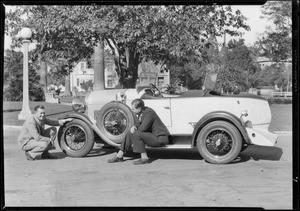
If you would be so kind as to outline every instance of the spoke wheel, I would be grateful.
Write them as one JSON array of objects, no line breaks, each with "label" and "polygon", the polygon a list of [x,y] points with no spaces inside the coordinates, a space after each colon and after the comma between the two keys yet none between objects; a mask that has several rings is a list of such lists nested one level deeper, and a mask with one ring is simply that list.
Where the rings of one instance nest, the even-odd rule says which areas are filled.
[{"label": "spoke wheel", "polygon": [[87,135],[83,128],[79,126],[71,126],[67,128],[66,127],[65,135],[64,139],[65,137],[66,146],[72,150],[79,150],[83,148],[86,143],[87,137]]},{"label": "spoke wheel", "polygon": [[74,120],[68,123],[63,127],[61,127],[58,135],[59,145],[63,152],[72,157],[81,157],[85,156],[90,152],[94,145],[94,133],[92,129],[90,128],[88,124],[83,121],[78,119],[74,119]]},{"label": "spoke wheel", "polygon": [[120,102],[112,102],[105,104],[100,110],[96,119],[98,128],[99,128],[104,135],[112,141],[116,143],[121,143],[125,139],[126,135],[130,129],[134,124],[135,121],[137,121],[136,117],[128,106]]},{"label": "spoke wheel", "polygon": [[197,138],[197,147],[200,154],[205,160],[211,163],[223,164],[232,162],[238,155],[240,153],[242,145],[242,138],[239,131],[235,126],[228,122],[222,121],[214,121],[204,126],[201,130]]},{"label": "spoke wheel", "polygon": [[232,138],[228,132],[224,130],[215,130],[211,132],[207,135],[207,137],[205,143],[207,149],[212,155],[219,156],[223,156],[228,154],[232,150],[233,142]]}]

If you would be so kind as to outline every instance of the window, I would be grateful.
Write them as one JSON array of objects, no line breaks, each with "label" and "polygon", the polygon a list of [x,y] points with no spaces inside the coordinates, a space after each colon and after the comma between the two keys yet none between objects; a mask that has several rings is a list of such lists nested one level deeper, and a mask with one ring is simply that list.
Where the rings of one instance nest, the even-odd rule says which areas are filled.
[{"label": "window", "polygon": [[77,78],[77,88],[79,85],[79,78]]},{"label": "window", "polygon": [[82,61],[81,65],[80,69],[82,70],[80,71],[84,71],[85,67],[84,68],[84,63]]},{"label": "window", "polygon": [[113,86],[113,80],[108,80],[107,83],[108,88],[114,87]]},{"label": "window", "polygon": [[164,83],[164,77],[158,77],[158,87],[162,87]]}]

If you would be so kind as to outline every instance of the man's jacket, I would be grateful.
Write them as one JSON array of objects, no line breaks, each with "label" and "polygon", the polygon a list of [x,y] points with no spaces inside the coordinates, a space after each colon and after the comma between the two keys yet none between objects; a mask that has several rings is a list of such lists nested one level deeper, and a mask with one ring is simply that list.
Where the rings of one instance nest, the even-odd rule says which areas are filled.
[{"label": "man's jacket", "polygon": [[53,126],[59,126],[59,121],[57,120],[50,120],[46,118],[45,117],[43,121],[36,119],[32,114],[25,122],[22,127],[21,133],[20,134],[18,138],[18,142],[19,146],[23,147],[29,140],[33,139],[37,141],[43,141],[50,142],[51,140],[51,138],[43,136],[43,133],[45,128],[45,124]]},{"label": "man's jacket", "polygon": [[150,132],[157,136],[166,135],[170,134],[168,130],[161,120],[154,110],[146,106],[142,113],[139,117],[140,123],[135,124],[135,127],[136,125],[138,131],[143,132]]}]

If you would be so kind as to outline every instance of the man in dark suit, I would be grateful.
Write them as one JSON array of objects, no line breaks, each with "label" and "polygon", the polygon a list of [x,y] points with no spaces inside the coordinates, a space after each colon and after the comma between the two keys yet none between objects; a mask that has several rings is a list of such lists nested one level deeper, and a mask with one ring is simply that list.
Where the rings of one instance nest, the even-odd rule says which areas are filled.
[{"label": "man in dark suit", "polygon": [[56,137],[57,132],[56,127],[50,127],[45,130],[45,124],[53,126],[58,126],[63,124],[74,119],[70,118],[58,120],[50,120],[45,117],[45,109],[43,105],[39,105],[34,108],[34,114],[27,119],[23,125],[21,132],[18,138],[18,143],[22,150],[24,150],[26,155],[27,159],[31,161],[35,160],[37,156],[41,154],[41,159],[52,159],[56,158],[47,151],[54,147],[54,141]]},{"label": "man in dark suit", "polygon": [[133,147],[133,152],[142,154],[139,160],[132,162],[136,165],[150,163],[150,160],[146,152],[145,148],[145,144],[149,145],[147,146],[158,147],[163,146],[169,143],[168,136],[169,133],[168,130],[154,110],[144,105],[144,101],[140,99],[135,99],[132,103],[132,110],[137,116],[139,120],[135,124],[130,130],[127,134],[125,140],[121,144],[120,149],[117,155],[113,158],[108,160],[109,163],[121,162],[124,161],[123,156],[126,151],[128,151],[132,144]]}]

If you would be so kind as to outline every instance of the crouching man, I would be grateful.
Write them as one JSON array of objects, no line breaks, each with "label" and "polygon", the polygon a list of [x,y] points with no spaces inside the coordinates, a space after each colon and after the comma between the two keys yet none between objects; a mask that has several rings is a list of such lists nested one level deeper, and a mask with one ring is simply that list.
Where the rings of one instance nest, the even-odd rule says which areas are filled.
[{"label": "crouching man", "polygon": [[39,154],[42,159],[54,159],[56,158],[47,151],[54,148],[54,141],[56,137],[57,131],[56,127],[52,127],[45,129],[45,125],[57,126],[61,126],[67,122],[72,121],[72,118],[63,119],[59,120],[50,120],[45,117],[45,109],[43,105],[39,105],[34,108],[34,114],[27,119],[23,125],[21,132],[18,138],[18,143],[22,150],[26,152],[25,153],[27,160],[34,161]]},{"label": "crouching man", "polygon": [[141,154],[141,159],[133,162],[134,165],[146,164],[150,163],[150,160],[145,149],[145,145],[153,147],[160,147],[165,145],[169,143],[168,136],[169,132],[168,130],[154,110],[150,108],[145,106],[144,101],[140,99],[134,99],[131,104],[133,113],[137,115],[139,122],[137,122],[135,126],[133,126],[127,134],[124,141],[122,142],[118,152],[116,156],[108,160],[108,163],[120,162],[124,161],[123,156],[130,148],[132,144],[133,152]]}]

